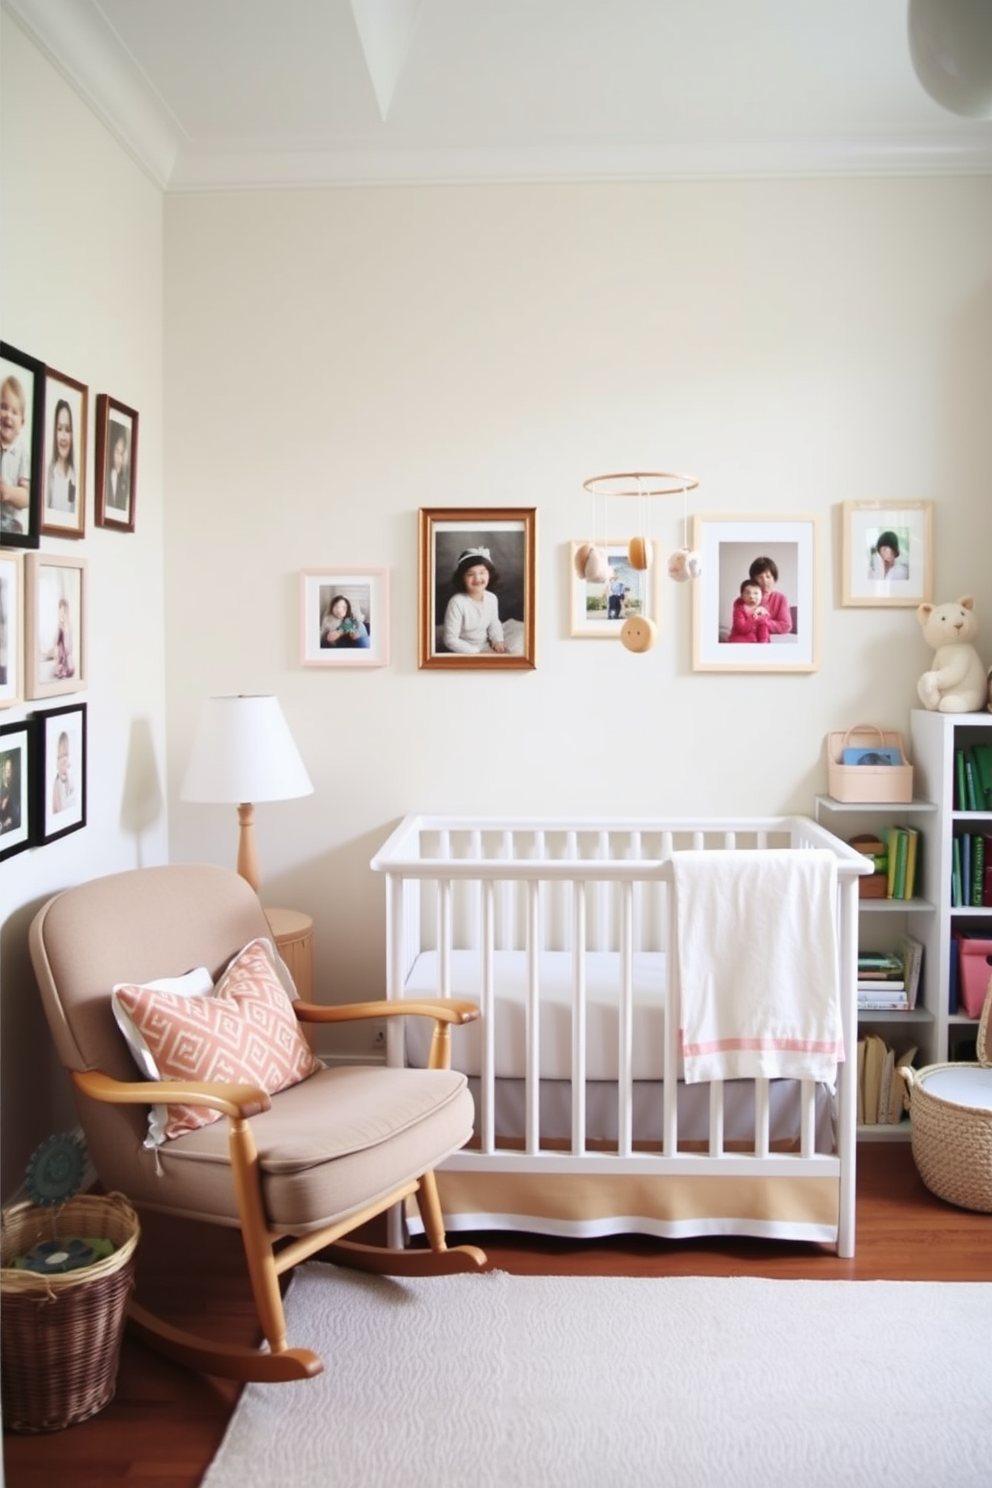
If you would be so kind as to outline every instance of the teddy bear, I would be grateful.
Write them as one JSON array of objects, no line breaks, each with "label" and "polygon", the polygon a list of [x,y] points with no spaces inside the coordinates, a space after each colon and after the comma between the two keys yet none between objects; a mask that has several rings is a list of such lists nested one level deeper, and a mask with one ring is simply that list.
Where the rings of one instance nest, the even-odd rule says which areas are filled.
[{"label": "teddy bear", "polygon": [[935,606],[929,603],[918,605],[917,615],[925,639],[935,650],[931,668],[920,677],[918,684],[919,697],[927,710],[954,713],[980,711],[988,705],[989,687],[985,668],[973,643],[979,629],[972,595],[965,595],[956,600]]}]

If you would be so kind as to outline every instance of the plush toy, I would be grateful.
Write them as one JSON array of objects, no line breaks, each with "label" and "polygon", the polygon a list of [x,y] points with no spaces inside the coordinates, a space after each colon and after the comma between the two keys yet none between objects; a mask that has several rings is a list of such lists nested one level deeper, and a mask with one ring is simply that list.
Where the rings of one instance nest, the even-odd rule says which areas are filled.
[{"label": "plush toy", "polygon": [[677,582],[683,582],[700,577],[702,570],[702,564],[699,554],[685,547],[672,553],[668,561],[667,570],[670,577]]},{"label": "plush toy", "polygon": [[974,598],[966,594],[955,601],[937,605],[926,603],[918,607],[917,614],[925,639],[935,650],[932,667],[919,678],[918,689],[919,697],[928,710],[949,713],[960,713],[983,710],[989,704],[989,686],[985,668],[973,644],[978,632],[978,622],[974,612]]},{"label": "plush toy", "polygon": [[611,571],[605,551],[600,547],[592,543],[582,543],[577,547],[574,558],[575,570],[578,576],[592,582],[605,582],[609,579]]}]

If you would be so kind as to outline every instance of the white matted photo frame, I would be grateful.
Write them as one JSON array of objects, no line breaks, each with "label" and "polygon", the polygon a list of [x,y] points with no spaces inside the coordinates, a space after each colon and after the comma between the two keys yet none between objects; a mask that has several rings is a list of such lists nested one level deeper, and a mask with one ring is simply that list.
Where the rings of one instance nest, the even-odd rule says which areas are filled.
[{"label": "white matted photo frame", "polygon": [[138,412],[107,394],[98,394],[96,402],[95,449],[95,521],[97,526],[133,533],[135,529],[139,418]]},{"label": "white matted photo frame", "polygon": [[23,697],[24,619],[23,569],[21,554],[7,550],[0,550],[0,710],[19,704]]},{"label": "white matted photo frame", "polygon": [[819,600],[817,580],[818,520],[815,516],[766,516],[698,515],[694,518],[693,545],[701,558],[702,574],[694,583],[693,632],[693,669],[699,671],[758,671],[813,672],[819,665]]},{"label": "white matted photo frame", "polygon": [[35,714],[37,764],[35,774],[37,793],[36,822],[36,842],[45,844],[86,826],[86,746],[86,704],[78,703]]},{"label": "white matted photo frame", "polygon": [[34,787],[34,743],[35,727],[34,720],[28,719],[0,726],[0,861],[33,845]]},{"label": "white matted photo frame", "polygon": [[40,699],[84,690],[87,684],[86,659],[86,559],[45,553],[25,554],[26,640],[25,665],[25,696],[30,699]]},{"label": "white matted photo frame", "polygon": [[65,374],[46,368],[45,379],[45,414],[41,519],[41,534],[80,539],[85,533],[87,459],[88,391],[86,386]]},{"label": "white matted photo frame", "polygon": [[419,512],[419,572],[418,664],[421,669],[498,671],[536,668],[536,508],[421,508]]},{"label": "white matted photo frame", "polygon": [[380,667],[389,663],[389,571],[383,568],[327,567],[300,570],[300,665],[337,668]]},{"label": "white matted photo frame", "polygon": [[630,563],[628,539],[609,539],[597,545],[604,550],[609,568],[609,577],[601,583],[580,577],[575,566],[576,554],[582,543],[573,540],[570,550],[570,636],[580,638],[619,638],[625,620],[634,614],[659,624],[661,597],[661,544],[654,540],[651,544],[651,563],[648,569],[634,568]]},{"label": "white matted photo frame", "polygon": [[842,581],[841,604],[846,607],[913,607],[931,600],[933,585],[933,502],[848,501],[842,507]]}]

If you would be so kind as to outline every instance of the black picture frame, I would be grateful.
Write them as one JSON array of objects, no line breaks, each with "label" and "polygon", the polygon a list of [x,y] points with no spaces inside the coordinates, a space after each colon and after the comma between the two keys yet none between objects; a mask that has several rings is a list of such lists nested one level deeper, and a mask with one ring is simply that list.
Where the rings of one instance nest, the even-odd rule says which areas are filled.
[{"label": "black picture frame", "polygon": [[36,727],[33,719],[29,718],[0,726],[0,861],[35,845],[36,800],[34,778],[36,767],[35,742]]},{"label": "black picture frame", "polygon": [[[95,461],[95,524],[100,527],[131,533],[135,531],[139,413],[106,393],[96,397]],[[114,467],[114,450],[119,441],[123,441],[124,457],[121,478],[115,490],[109,487]]]},{"label": "black picture frame", "polygon": [[38,845],[47,844],[83,828],[87,819],[87,704],[77,703],[34,714],[36,763],[35,774],[35,839]]},{"label": "black picture frame", "polygon": [[[13,347],[9,343],[0,341],[0,405],[11,382],[20,389],[22,405],[22,426],[18,438],[23,442],[24,454],[21,464],[28,469],[29,494],[27,504],[21,508],[0,499],[0,546],[34,549],[39,546],[41,526],[45,403],[45,365],[38,359]],[[2,478],[5,482],[15,473],[4,468]],[[0,459],[0,468],[11,462]],[[10,483],[20,485],[20,479]],[[0,407],[0,420],[4,413]]]}]

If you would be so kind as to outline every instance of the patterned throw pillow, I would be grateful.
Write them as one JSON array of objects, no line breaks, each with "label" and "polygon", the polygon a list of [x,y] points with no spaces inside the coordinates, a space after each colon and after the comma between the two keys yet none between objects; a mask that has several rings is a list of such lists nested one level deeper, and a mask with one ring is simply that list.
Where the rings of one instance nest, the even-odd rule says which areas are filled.
[{"label": "patterned throw pillow", "polygon": [[[303,1080],[321,1068],[299,1028],[290,1000],[278,974],[269,943],[263,938],[249,943],[231,962],[210,995],[190,997],[145,986],[121,984],[115,989],[114,1000],[127,1014],[159,1078],[252,1084],[273,1094]],[[219,1120],[219,1113],[193,1105],[170,1105],[162,1137],[169,1139]]]}]

